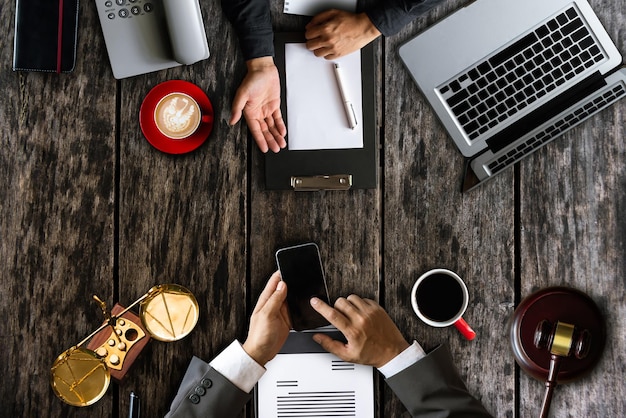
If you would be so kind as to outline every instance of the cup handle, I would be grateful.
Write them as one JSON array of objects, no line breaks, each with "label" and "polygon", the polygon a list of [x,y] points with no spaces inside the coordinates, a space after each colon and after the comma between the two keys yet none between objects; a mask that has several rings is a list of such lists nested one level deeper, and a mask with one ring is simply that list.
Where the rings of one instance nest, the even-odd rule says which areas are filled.
[{"label": "cup handle", "polygon": [[476,337],[476,333],[475,332],[467,323],[463,318],[459,318],[454,324],[454,325],[457,329],[466,339],[471,341],[472,340]]}]

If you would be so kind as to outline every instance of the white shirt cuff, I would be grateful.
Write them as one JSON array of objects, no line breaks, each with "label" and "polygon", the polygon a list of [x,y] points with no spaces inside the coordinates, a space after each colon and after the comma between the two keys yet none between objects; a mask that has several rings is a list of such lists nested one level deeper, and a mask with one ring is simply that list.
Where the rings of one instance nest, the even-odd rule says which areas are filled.
[{"label": "white shirt cuff", "polygon": [[237,387],[246,393],[250,392],[261,377],[265,373],[266,369],[260,365],[248,355],[239,342],[235,339],[229,346],[210,362],[210,366],[226,378]]},{"label": "white shirt cuff", "polygon": [[415,340],[413,344],[387,363],[378,369],[384,376],[385,378],[389,378],[412,365],[425,356],[426,354],[422,347]]}]

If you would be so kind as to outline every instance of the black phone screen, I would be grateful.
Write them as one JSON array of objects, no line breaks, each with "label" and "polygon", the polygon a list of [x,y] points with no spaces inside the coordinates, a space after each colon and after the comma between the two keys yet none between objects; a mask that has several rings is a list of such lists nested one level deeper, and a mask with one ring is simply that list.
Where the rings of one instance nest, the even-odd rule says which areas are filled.
[{"label": "black phone screen", "polygon": [[318,247],[314,242],[281,249],[276,252],[276,260],[283,280],[287,285],[287,301],[293,328],[299,330],[311,329],[330,324],[310,306],[310,298],[315,296],[329,304],[329,299]]}]

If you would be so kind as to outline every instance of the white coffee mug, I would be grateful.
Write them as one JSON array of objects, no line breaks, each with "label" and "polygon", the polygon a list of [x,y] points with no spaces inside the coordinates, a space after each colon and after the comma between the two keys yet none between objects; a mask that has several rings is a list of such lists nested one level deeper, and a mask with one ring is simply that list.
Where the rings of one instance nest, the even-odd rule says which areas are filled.
[{"label": "white coffee mug", "polygon": [[417,316],[426,324],[435,327],[445,327],[453,325],[469,340],[474,339],[476,334],[462,317],[467,308],[469,300],[469,294],[466,286],[462,279],[455,273],[446,269],[433,269],[420,276],[413,286],[411,294],[411,304]]}]

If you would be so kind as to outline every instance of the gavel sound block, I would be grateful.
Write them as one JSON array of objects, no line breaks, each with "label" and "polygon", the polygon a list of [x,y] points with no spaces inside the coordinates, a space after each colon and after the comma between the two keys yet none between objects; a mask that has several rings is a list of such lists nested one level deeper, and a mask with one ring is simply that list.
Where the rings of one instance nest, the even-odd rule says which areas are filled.
[{"label": "gavel sound block", "polygon": [[510,339],[513,353],[517,362],[524,371],[533,377],[541,381],[546,381],[549,375],[551,356],[550,350],[535,344],[535,336],[538,325],[545,321],[554,324],[560,322],[574,325],[580,330],[588,330],[590,337],[588,351],[582,359],[574,355],[562,358],[557,378],[559,383],[565,383],[573,381],[589,373],[599,360],[604,347],[606,335],[604,320],[597,306],[589,296],[575,289],[566,287],[550,287],[534,293],[523,300],[515,311],[511,320],[510,333]]}]

